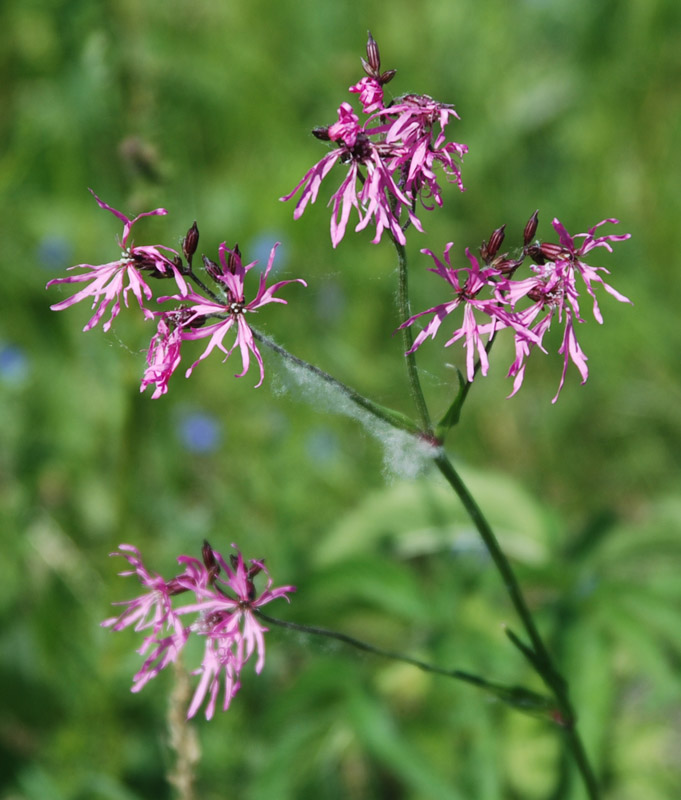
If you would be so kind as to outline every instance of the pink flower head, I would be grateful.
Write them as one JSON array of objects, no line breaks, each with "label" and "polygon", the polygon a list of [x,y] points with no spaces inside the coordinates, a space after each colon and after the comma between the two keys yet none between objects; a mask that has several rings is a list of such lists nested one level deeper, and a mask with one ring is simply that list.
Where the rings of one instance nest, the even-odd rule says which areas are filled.
[{"label": "pink flower head", "polygon": [[[629,234],[595,235],[596,230],[606,222],[617,223],[614,219],[605,220],[584,233],[572,238],[557,219],[552,222],[561,243],[530,243],[536,230],[537,216],[535,211],[525,229],[522,256],[519,260],[496,254],[503,237],[503,226],[493,233],[494,246],[483,243],[481,254],[487,266],[483,269],[476,258],[466,251],[471,267],[452,269],[449,254],[452,244],[446,246],[443,263],[428,250],[422,250],[434,259],[436,267],[430,269],[447,281],[454,291],[454,298],[410,317],[399,328],[407,327],[421,316],[432,314],[432,318],[416,337],[408,353],[414,352],[429,337],[434,337],[445,318],[459,307],[463,307],[463,322],[444,346],[463,339],[466,350],[467,379],[472,382],[477,368],[486,376],[488,369],[487,344],[496,332],[504,328],[512,329],[515,342],[515,357],[507,375],[514,378],[512,397],[523,384],[527,357],[536,346],[546,353],[543,340],[555,317],[563,327],[563,337],[558,351],[564,360],[558,391],[551,402],[556,402],[564,384],[569,364],[575,364],[584,384],[588,377],[587,357],[577,341],[576,326],[584,321],[580,312],[578,278],[583,281],[593,301],[594,318],[602,324],[602,317],[594,293],[598,284],[622,303],[631,301],[606,283],[600,274],[609,272],[601,267],[591,267],[582,260],[591,250],[601,246],[611,252],[610,242],[628,240]],[[528,254],[535,260],[530,277],[518,280],[511,278]],[[484,314],[486,319],[479,323],[475,315]],[[579,247],[574,241],[578,239],[584,239]]]},{"label": "pink flower head", "polygon": [[564,338],[558,353],[564,355],[563,371],[558,391],[552,402],[556,401],[564,382],[569,361],[572,360],[582,376],[582,385],[588,377],[587,358],[577,343],[574,327],[575,321],[582,322],[579,310],[578,293],[575,285],[574,274],[567,262],[560,261],[531,266],[536,275],[522,281],[508,282],[507,299],[514,307],[520,298],[525,297],[533,301],[532,305],[517,313],[517,319],[537,337],[532,341],[517,334],[515,340],[516,358],[509,369],[508,377],[514,377],[513,389],[509,396],[513,396],[520,388],[524,379],[525,361],[535,343],[543,350],[542,342],[545,334],[550,328],[552,320],[557,315],[560,324],[565,319]]},{"label": "pink flower head", "polygon": [[[594,283],[600,283],[607,292],[621,302],[632,303],[629,299],[617,291],[603,280],[599,272],[610,274],[605,267],[592,267],[580,260],[592,250],[598,247],[604,247],[608,252],[612,252],[611,242],[628,240],[632,234],[610,234],[599,237],[595,236],[596,229],[607,223],[619,224],[619,220],[611,218],[602,221],[590,229],[588,233],[571,236],[556,217],[552,223],[559,236],[560,243],[565,250],[565,254],[558,257],[568,260],[581,276],[593,301],[593,313],[596,320],[602,325],[603,319],[595,295]],[[580,247],[576,247],[575,241],[578,237],[584,240]]]},{"label": "pink flower head", "polygon": [[171,596],[177,588],[171,583],[165,581],[162,577],[147,570],[136,547],[128,544],[121,544],[118,551],[110,554],[114,556],[124,556],[133,569],[120,572],[121,576],[137,575],[140,582],[148,591],[141,596],[128,601],[124,601],[114,604],[127,606],[118,617],[109,618],[101,624],[105,627],[112,627],[116,632],[134,624],[136,631],[152,628],[153,633],[157,634],[165,628],[177,629],[178,621],[172,610]]},{"label": "pink flower head", "polygon": [[143,217],[168,214],[166,210],[161,208],[141,213],[132,220],[103,202],[92,192],[95,199],[101,208],[109,211],[124,223],[123,235],[119,243],[123,254],[119,260],[98,266],[81,264],[68,269],[86,268],[86,272],[49,281],[47,285],[89,282],[87,286],[70,297],[51,306],[51,310],[62,310],[87,298],[92,298],[92,306],[96,311],[82,330],[90,330],[99,322],[110,306],[111,316],[103,325],[104,330],[108,331],[113,321],[120,311],[121,294],[127,307],[129,292],[135,297],[145,317],[152,318],[152,313],[145,306],[145,302],[151,301],[152,293],[141,272],[157,275],[173,274],[181,294],[186,294],[187,286],[184,279],[171,259],[160,250],[177,257],[177,252],[162,246],[136,246],[129,241],[132,229],[136,222]]},{"label": "pink flower head", "polygon": [[144,391],[149,385],[154,384],[155,388],[151,399],[157,399],[168,392],[168,381],[180,363],[181,359],[180,349],[184,331],[182,326],[188,320],[189,316],[186,308],[172,311],[164,312],[160,314],[156,333],[152,338],[147,355],[147,366],[141,382],[140,391]]},{"label": "pink flower head", "polygon": [[426,95],[406,95],[376,115],[385,119],[387,130],[385,137],[386,144],[393,145],[395,152],[391,166],[393,170],[400,170],[403,178],[400,184],[408,195],[414,198],[419,197],[423,203],[430,195],[437,205],[442,206],[441,191],[433,168],[436,162],[440,164],[448,180],[457,184],[460,190],[464,190],[460,168],[454,157],[461,160],[468,151],[467,145],[446,141],[445,129],[451,118],[459,119],[452,105],[439,103]]},{"label": "pink flower head", "polygon": [[[205,712],[207,720],[213,716],[220,688],[224,688],[223,710],[227,710],[232,698],[240,686],[239,677],[242,669],[253,654],[257,654],[255,670],[258,675],[264,667],[265,655],[264,633],[268,630],[256,618],[254,610],[280,597],[290,600],[287,595],[296,590],[292,585],[271,589],[272,581],[262,562],[253,560],[248,568],[239,552],[230,558],[229,565],[217,551],[212,552],[221,569],[216,580],[216,591],[205,591],[206,599],[194,607],[201,612],[200,618],[192,627],[193,632],[206,637],[203,664],[196,672],[201,678],[188,712],[188,718],[193,717],[208,696]],[[266,588],[257,594],[253,579],[261,571],[267,576]]]},{"label": "pink flower head", "polygon": [[349,88],[350,93],[358,93],[364,114],[370,114],[384,109],[383,100],[383,89],[380,81],[373,77],[364,77],[356,84]]},{"label": "pink flower head", "polygon": [[[135,623],[135,630],[151,629],[138,652],[147,658],[134,677],[132,691],[136,693],[177,657],[191,635],[202,636],[205,642],[202,666],[194,672],[201,677],[188,711],[188,717],[193,717],[207,696],[206,719],[213,716],[220,687],[224,686],[223,709],[227,709],[238,688],[241,670],[255,652],[257,656],[255,671],[259,674],[264,667],[265,653],[264,634],[267,630],[254,615],[256,609],[280,597],[289,599],[287,595],[296,590],[292,585],[272,589],[272,581],[262,561],[251,561],[248,567],[239,552],[231,556],[229,562],[204,542],[203,561],[187,556],[177,558],[184,571],[168,582],[144,568],[139,552],[132,545],[120,545],[118,552],[111,555],[123,555],[134,568],[121,575],[137,574],[148,591],[139,598],[123,603],[128,607],[119,617],[106,620],[102,625],[118,631]],[[190,591],[195,600],[173,609],[171,599]],[[265,589],[258,593],[253,579],[262,571],[266,576]],[[179,621],[180,615],[197,614],[197,620],[185,627]]]},{"label": "pink flower head", "polygon": [[[480,361],[480,368],[483,375],[487,374],[489,364],[483,337],[489,338],[498,328],[502,328],[509,324],[508,319],[499,303],[493,299],[479,299],[478,296],[485,287],[494,286],[493,278],[499,274],[496,270],[489,268],[481,269],[479,262],[467,248],[466,253],[471,266],[457,269],[451,267],[450,250],[454,243],[449,242],[444,251],[444,264],[429,250],[425,249],[421,251],[432,257],[437,267],[429,269],[444,279],[454,291],[454,298],[411,317],[398,327],[403,328],[411,325],[419,318],[430,313],[434,317],[416,337],[408,353],[414,352],[429,337],[434,339],[444,319],[463,305],[463,320],[461,325],[444,345],[449,346],[463,337],[466,350],[467,377],[470,382],[474,379],[476,353]],[[476,318],[476,312],[484,316],[487,321],[480,323]]]},{"label": "pink flower head", "polygon": [[404,231],[409,223],[422,232],[422,226],[414,210],[418,199],[427,210],[442,203],[441,190],[434,171],[435,164],[440,163],[448,180],[455,182],[463,189],[458,161],[468,151],[465,145],[446,141],[445,128],[450,120],[458,117],[452,106],[440,103],[425,95],[407,95],[386,108],[383,101],[383,87],[394,75],[394,69],[381,73],[378,46],[370,35],[367,47],[367,60],[362,63],[367,75],[349,90],[358,94],[365,114],[369,115],[362,125],[349,103],[342,103],[338,111],[338,121],[327,128],[316,129],[315,134],[318,138],[336,143],[337,149],[330,152],[308,171],[292,191],[279,199],[285,202],[302,190],[294,212],[294,220],[301,216],[309,203],[315,202],[322,182],[336,163],[349,164],[349,170],[339,189],[332,195],[331,239],[334,247],[342,240],[352,207],[356,209],[360,219],[354,230],[362,230],[371,223],[377,225],[373,243],[379,242],[385,229],[402,246],[406,241]]},{"label": "pink flower head", "polygon": [[[171,596],[185,590],[173,581],[167,582],[160,576],[149,572],[143,563],[139,551],[133,545],[121,544],[118,551],[111,554],[113,556],[124,556],[134,569],[119,573],[122,577],[136,574],[147,592],[134,599],[114,604],[126,606],[125,610],[117,617],[110,618],[101,623],[103,627],[110,627],[117,632],[134,624],[134,631],[151,630],[150,634],[146,636],[138,653],[145,654],[151,647],[151,652],[134,678],[132,691],[138,691],[167,665],[176,659],[187,638],[188,632],[181,623],[172,606]],[[169,635],[163,635],[165,630]]]},{"label": "pink flower head", "polygon": [[[575,325],[584,321],[580,314],[577,275],[581,277],[593,302],[593,316],[600,325],[603,321],[595,293],[595,284],[601,284],[606,291],[621,302],[632,302],[603,280],[599,272],[608,274],[608,270],[602,267],[591,267],[581,259],[596,247],[603,247],[612,253],[611,242],[629,239],[631,234],[611,234],[599,237],[594,235],[597,228],[606,223],[618,223],[617,219],[606,219],[590,229],[588,233],[571,236],[558,220],[554,219],[552,224],[559,236],[560,245],[545,243],[533,248],[541,263],[532,267],[535,275],[522,281],[508,282],[506,298],[513,308],[524,296],[533,301],[532,305],[519,313],[518,318],[528,325],[538,339],[540,344],[554,317],[564,325],[562,342],[558,351],[563,357],[563,367],[557,393],[551,401],[556,402],[562,389],[570,361],[576,366],[584,384],[588,378],[587,357],[577,341]],[[511,396],[518,391],[524,378],[525,360],[535,342],[521,341],[516,337],[516,358],[509,371],[509,377],[515,378]],[[584,239],[580,247],[576,246],[575,239]],[[540,317],[542,311],[547,312]]]},{"label": "pink flower head", "polygon": [[[199,362],[204,360],[216,347],[225,354],[225,361],[237,346],[240,350],[243,370],[235,377],[243,377],[249,369],[251,352],[259,365],[260,375],[256,388],[260,386],[264,378],[264,370],[262,358],[255,342],[253,333],[246,320],[247,315],[270,303],[287,303],[285,299],[274,296],[280,287],[293,282],[308,285],[301,279],[278,281],[267,288],[266,281],[272,267],[278,242],[272,248],[266,268],[261,275],[258,290],[254,299],[246,303],[244,292],[244,281],[246,274],[259,262],[255,261],[243,266],[238,248],[231,250],[227,248],[226,243],[221,243],[219,250],[219,257],[222,270],[215,278],[222,285],[225,295],[224,300],[208,299],[191,290],[185,297],[161,298],[161,300],[172,299],[183,301],[186,320],[183,324],[180,339],[191,340],[209,338],[208,345],[202,354],[186,373],[187,378]],[[224,343],[225,336],[234,326],[236,330],[235,342],[228,349]],[[160,360],[166,363],[170,345],[169,338],[166,345],[162,345]],[[195,327],[211,317],[218,317],[220,321],[201,327]]]},{"label": "pink flower head", "polygon": [[292,191],[280,199],[284,201],[289,200],[302,188],[301,194],[294,212],[294,219],[298,219],[309,203],[315,202],[322,182],[335,163],[349,164],[349,170],[337,191],[333,194],[329,203],[332,207],[331,228],[332,243],[335,248],[343,238],[352,208],[357,210],[360,219],[354,230],[362,230],[373,222],[376,226],[376,234],[372,242],[377,244],[386,228],[402,244],[407,243],[399,219],[401,207],[406,208],[409,218],[420,231],[420,223],[411,210],[411,200],[396,185],[380,146],[372,142],[349,104],[343,103],[338,111],[339,120],[327,129],[328,140],[337,142],[338,148],[330,152],[308,171]]}]

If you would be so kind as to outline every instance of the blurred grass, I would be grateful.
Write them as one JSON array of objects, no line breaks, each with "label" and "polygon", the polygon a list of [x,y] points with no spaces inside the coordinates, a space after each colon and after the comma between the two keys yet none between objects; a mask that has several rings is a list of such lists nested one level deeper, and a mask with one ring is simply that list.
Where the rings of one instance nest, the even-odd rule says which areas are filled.
[{"label": "blurred grass", "polygon": [[[197,218],[203,253],[237,240],[246,256],[274,239],[283,241],[280,277],[305,277],[310,283],[261,322],[279,342],[385,403],[409,412],[393,307],[394,265],[389,246],[373,247],[366,232],[331,250],[323,198],[294,224],[291,205],[278,202],[323,151],[309,129],[328,122],[358,76],[368,27],[379,41],[384,66],[399,68],[390,90],[424,92],[458,107],[457,138],[471,146],[463,170],[466,193],[447,189],[445,210],[424,217],[427,236],[411,236],[414,308],[436,303],[440,287],[417,250],[475,247],[504,221],[511,247],[536,207],[543,236],[555,215],[573,232],[615,215],[633,238],[599,263],[612,269],[612,283],[635,302],[633,309],[603,300],[604,323],[579,331],[592,374],[583,388],[572,374],[557,406],[550,405],[561,367],[551,358],[529,365],[525,388],[510,402],[501,358],[473,393],[450,449],[478,480],[491,515],[512,521],[532,511],[533,537],[519,523],[507,533],[532,603],[573,679],[576,704],[610,798],[678,798],[681,787],[677,758],[679,727],[679,462],[678,301],[681,279],[675,244],[680,213],[681,6],[673,0],[514,0],[406,3],[232,2],[6,2],[0,8],[0,229],[5,296],[0,324],[0,508],[3,532],[0,566],[0,798],[169,798],[164,716],[172,676],[163,674],[136,697],[127,690],[138,661],[131,634],[112,636],[97,627],[112,602],[131,594],[106,556],[121,540],[138,544],[152,569],[171,573],[178,553],[195,554],[204,535],[223,551],[235,540],[248,557],[266,556],[276,582],[299,585],[294,605],[280,614],[340,629],[447,664],[511,682],[530,680],[500,631],[510,612],[483,555],[467,540],[455,503],[443,501],[432,478],[409,483],[386,474],[380,445],[350,420],[313,409],[269,358],[267,386],[254,392],[250,376],[235,382],[232,366],[209,360],[187,381],[176,375],[169,396],[155,402],[137,392],[149,330],[130,313],[112,333],[80,333],[89,309],[49,312],[58,292],[43,285],[73,263],[106,263],[116,251],[117,222],[93,203],[88,186],[115,207],[133,213],[164,205],[169,216],[144,222],[150,240],[175,244]],[[272,630],[264,675],[249,675],[229,714],[196,725],[202,741],[200,797],[290,798],[582,797],[562,765],[557,742],[542,722],[510,715],[465,687]],[[434,343],[419,352],[434,410],[445,409],[455,375],[442,365],[459,357]],[[216,418],[222,446],[211,452],[190,452],[183,443],[183,428],[195,413]],[[411,514],[395,519],[396,498],[415,496]]]}]

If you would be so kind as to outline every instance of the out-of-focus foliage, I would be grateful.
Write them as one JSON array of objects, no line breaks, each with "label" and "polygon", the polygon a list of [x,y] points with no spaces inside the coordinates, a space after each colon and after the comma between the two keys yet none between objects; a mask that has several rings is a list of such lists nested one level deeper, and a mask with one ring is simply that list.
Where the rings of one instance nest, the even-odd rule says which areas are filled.
[{"label": "out-of-focus foliage", "polygon": [[[573,373],[557,405],[551,405],[561,366],[546,356],[530,365],[524,388],[514,400],[500,366],[475,388],[449,445],[514,560],[540,622],[572,683],[580,724],[610,799],[678,798],[681,636],[678,328],[681,98],[681,5],[673,0],[432,0],[424,3],[291,0],[272,2],[8,0],[0,8],[0,233],[4,301],[0,318],[0,797],[4,800],[138,800],[171,797],[165,714],[174,676],[163,673],[137,696],[128,691],[139,660],[132,631],[114,635],[98,628],[111,603],[135,592],[105,556],[122,540],[138,544],[151,568],[171,575],[178,553],[197,555],[204,536],[223,551],[236,541],[246,557],[265,557],[275,581],[299,586],[293,605],[271,613],[340,630],[443,665],[538,689],[500,626],[517,627],[501,587],[459,507],[432,474],[407,481],[394,454],[358,426],[292,386],[273,357],[262,389],[213,357],[187,381],[177,374],[167,397],[155,402],[138,392],[150,327],[125,310],[112,333],[81,333],[89,309],[48,310],[64,293],[43,285],[73,263],[106,263],[116,252],[117,221],[97,208],[86,187],[130,214],[164,205],[169,216],[143,222],[149,238],[175,247],[195,218],[201,231],[200,250],[214,257],[219,241],[238,242],[248,260],[281,239],[280,277],[304,277],[310,285],[288,305],[263,312],[261,325],[283,344],[382,402],[410,413],[394,311],[395,265],[389,245],[372,246],[365,231],[331,250],[324,197],[294,224],[291,205],[277,202],[324,151],[309,129],[332,121],[359,71],[368,27],[380,43],[384,68],[398,68],[391,92],[418,91],[457,105],[456,138],[471,147],[463,171],[466,193],[449,188],[444,210],[423,216],[427,235],[410,232],[414,309],[438,302],[440,286],[419,248],[474,247],[505,221],[509,246],[519,245],[526,218],[540,208],[540,236],[548,236],[553,215],[575,233],[614,215],[633,239],[593,262],[612,269],[611,283],[635,302],[633,309],[604,299],[604,326],[590,322],[579,334],[592,374],[583,388]],[[248,673],[228,714],[194,722],[202,749],[197,796],[245,798],[578,798],[584,795],[561,755],[559,734],[544,721],[516,715],[461,684],[273,628],[263,675]],[[461,355],[438,341],[420,348],[427,392],[436,412],[447,408]]]}]

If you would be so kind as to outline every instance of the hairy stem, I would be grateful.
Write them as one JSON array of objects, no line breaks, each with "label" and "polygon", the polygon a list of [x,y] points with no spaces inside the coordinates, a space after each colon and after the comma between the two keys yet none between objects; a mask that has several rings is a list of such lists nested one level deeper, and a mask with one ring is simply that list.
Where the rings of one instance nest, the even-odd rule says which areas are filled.
[{"label": "hairy stem", "polygon": [[421,431],[418,425],[405,415],[376,403],[362,395],[354,389],[335,378],[328,373],[291,353],[258,330],[251,328],[253,335],[256,340],[276,353],[287,362],[313,375],[342,394],[353,403],[389,425],[416,435],[420,435]]},{"label": "hairy stem", "polygon": [[[411,326],[407,326],[401,329],[402,343],[405,354],[405,358],[411,394],[416,406],[423,430],[426,435],[432,436],[433,432],[430,416],[421,385],[414,353],[410,353],[414,340]],[[392,240],[398,256],[398,305],[400,321],[405,322],[411,315],[408,287],[408,265],[405,247],[392,236]]]}]

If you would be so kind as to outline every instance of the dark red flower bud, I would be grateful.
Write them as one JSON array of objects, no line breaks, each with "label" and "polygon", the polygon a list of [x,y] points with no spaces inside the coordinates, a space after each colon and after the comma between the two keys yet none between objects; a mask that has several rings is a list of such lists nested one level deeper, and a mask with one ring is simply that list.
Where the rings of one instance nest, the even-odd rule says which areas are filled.
[{"label": "dark red flower bud", "polygon": [[532,259],[536,264],[544,264],[546,260],[541,252],[540,246],[536,244],[526,247],[526,252]]},{"label": "dark red flower bud", "polygon": [[366,49],[367,53],[367,61],[362,59],[363,66],[365,70],[370,77],[377,77],[380,73],[380,53],[377,43],[368,30],[368,37]]},{"label": "dark red flower bud", "polygon": [[328,126],[320,126],[312,129],[312,134],[317,138],[322,141],[330,141],[328,130]]},{"label": "dark red flower bud", "polygon": [[205,566],[209,573],[211,583],[221,570],[219,564],[215,557],[214,552],[208,541],[204,540],[202,547],[202,558]]},{"label": "dark red flower bud", "polygon": [[367,51],[367,59],[361,58],[363,68],[368,76],[375,79],[382,85],[387,84],[396,74],[396,69],[386,70],[382,75],[380,69],[381,63],[379,49],[377,44],[370,32],[368,32]]},{"label": "dark red flower bud", "polygon": [[229,252],[227,263],[227,270],[233,274],[235,274],[238,268],[241,264],[241,253],[238,244],[235,244],[233,250]]},{"label": "dark red flower bud", "polygon": [[182,593],[188,591],[185,587],[181,585],[177,578],[172,578],[167,584],[168,594],[174,596]]},{"label": "dark red flower bud", "polygon": [[567,259],[571,256],[561,245],[545,242],[526,247],[527,254],[538,264],[543,264],[549,261],[554,261],[560,259]]},{"label": "dark red flower bud", "polygon": [[190,264],[192,259],[192,258],[196,251],[199,240],[199,233],[196,221],[194,222],[184,238],[182,244],[182,250],[185,257]]},{"label": "dark red flower bud", "polygon": [[252,563],[247,572],[248,579],[252,579],[256,575],[260,573],[263,569],[262,564],[264,561],[264,559],[260,559],[260,562]]},{"label": "dark red flower bud", "polygon": [[524,229],[524,244],[525,246],[529,245],[535,236],[538,224],[538,210],[536,210],[530,218],[527,223]]},{"label": "dark red flower bud", "polygon": [[543,242],[545,243],[540,243],[539,248],[544,258],[550,261],[554,261],[561,258],[565,258],[569,256],[569,254],[563,246],[553,243]]},{"label": "dark red flower bud", "polygon": [[486,250],[489,257],[493,258],[497,253],[504,239],[505,233],[505,224],[493,231],[488,244],[482,243]]},{"label": "dark red flower bud", "polygon": [[219,265],[204,255],[202,258],[204,267],[206,271],[210,276],[214,280],[218,280],[221,275],[222,275],[222,271]]},{"label": "dark red flower bud", "polygon": [[493,261],[493,267],[499,271],[503,276],[510,277],[514,273],[523,261],[502,257]]}]

